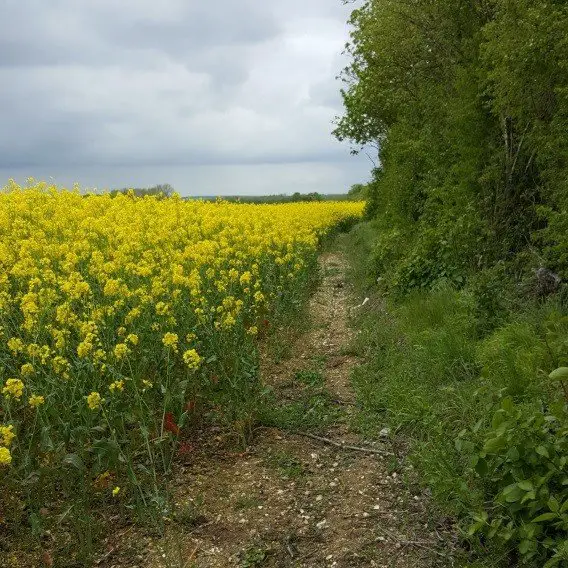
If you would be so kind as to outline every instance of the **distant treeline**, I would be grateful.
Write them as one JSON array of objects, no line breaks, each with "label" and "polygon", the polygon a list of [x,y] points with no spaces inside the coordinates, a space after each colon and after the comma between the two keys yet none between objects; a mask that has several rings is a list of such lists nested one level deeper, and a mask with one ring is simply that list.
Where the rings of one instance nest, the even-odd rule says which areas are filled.
[{"label": "distant treeline", "polygon": [[[315,192],[304,194],[296,192],[291,195],[284,194],[264,195],[256,196],[252,195],[242,196],[222,196],[224,200],[232,202],[251,203],[277,203],[300,202],[340,201],[352,200],[351,196],[344,194],[322,194]],[[214,200],[218,198],[212,196],[204,196],[198,198],[206,200]]]},{"label": "distant treeline", "polygon": [[[364,190],[365,186],[356,184],[348,194],[322,194],[315,192],[304,194],[297,192],[291,195],[283,194],[265,195],[253,196],[255,195],[243,196],[222,196],[223,200],[232,202],[251,203],[275,203],[298,202],[341,201],[364,199],[364,191],[354,191],[355,187]],[[165,183],[146,188],[128,188],[114,189],[109,193],[113,196],[133,192],[137,197],[152,196],[157,196],[170,197],[174,194],[175,190],[170,184]],[[207,201],[214,201],[218,199],[218,196],[188,196],[183,199],[199,199]]]},{"label": "distant treeline", "polygon": [[170,197],[175,191],[173,187],[167,183],[162,184],[158,184],[154,186],[146,188],[127,188],[115,189],[110,192],[111,195],[115,196],[119,194],[125,194],[129,192],[133,192],[136,196],[140,197],[149,196],[156,196],[161,195],[164,197]]}]

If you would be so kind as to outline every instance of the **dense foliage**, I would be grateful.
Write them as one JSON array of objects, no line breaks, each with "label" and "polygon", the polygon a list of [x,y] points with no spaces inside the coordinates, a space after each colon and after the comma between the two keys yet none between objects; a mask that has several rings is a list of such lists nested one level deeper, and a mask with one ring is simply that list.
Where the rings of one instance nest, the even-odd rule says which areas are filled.
[{"label": "dense foliage", "polygon": [[459,284],[469,271],[525,251],[533,236],[550,219],[555,219],[546,236],[554,267],[560,270],[563,256],[557,245],[563,239],[568,173],[568,39],[568,7],[562,1],[534,2],[527,0],[483,0],[446,2],[442,0],[371,0],[354,10],[351,19],[353,30],[348,50],[353,60],[344,73],[347,88],[343,91],[346,113],[338,122],[335,134],[359,144],[380,144],[380,164],[369,187],[372,212],[380,210],[387,231],[380,237],[375,256],[378,271],[384,272],[387,267],[389,284],[400,291],[430,283],[443,276]]},{"label": "dense foliage", "polygon": [[537,566],[568,566],[566,434],[568,423],[562,382],[551,382],[546,376],[567,363],[566,284],[568,261],[568,5],[562,0],[368,0],[352,10],[352,37],[347,49],[352,61],[343,74],[345,115],[337,121],[335,135],[361,148],[368,144],[379,148],[380,163],[365,190],[373,244],[367,255],[372,276],[389,295],[390,312],[368,325],[368,341],[376,350],[372,362],[355,377],[366,405],[417,441],[413,455],[438,501],[463,520],[464,533],[479,543],[482,557]]}]

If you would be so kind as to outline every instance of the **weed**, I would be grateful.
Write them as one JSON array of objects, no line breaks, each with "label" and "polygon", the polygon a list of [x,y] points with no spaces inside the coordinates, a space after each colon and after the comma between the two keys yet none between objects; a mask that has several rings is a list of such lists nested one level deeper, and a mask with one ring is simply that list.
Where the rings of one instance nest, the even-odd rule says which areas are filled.
[{"label": "weed", "polygon": [[249,548],[243,552],[240,567],[243,568],[254,568],[262,565],[267,558],[268,550],[264,547],[258,545],[254,545]]},{"label": "weed", "polygon": [[236,500],[234,506],[234,510],[242,510],[251,509],[261,505],[262,501],[258,497],[250,495],[240,495]]},{"label": "weed", "polygon": [[299,400],[288,402],[281,402],[276,399],[274,392],[270,390],[266,392],[264,402],[259,408],[258,417],[259,423],[265,426],[270,426],[288,430],[316,431],[323,430],[327,426],[338,421],[341,416],[341,412],[334,403],[329,393],[325,391],[315,393],[308,388]]},{"label": "weed", "polygon": [[279,470],[283,477],[290,479],[296,479],[303,476],[308,472],[300,460],[288,452],[284,451],[278,451],[271,454],[267,459],[266,463],[271,467]]},{"label": "weed", "polygon": [[178,505],[174,511],[173,517],[176,522],[182,525],[193,527],[198,526],[208,521],[207,520],[203,513],[203,496],[199,495],[194,499],[186,501]]},{"label": "weed", "polygon": [[301,382],[309,386],[314,387],[321,387],[325,384],[325,380],[321,372],[309,370],[301,370],[303,371],[298,371],[295,375],[296,380]]}]

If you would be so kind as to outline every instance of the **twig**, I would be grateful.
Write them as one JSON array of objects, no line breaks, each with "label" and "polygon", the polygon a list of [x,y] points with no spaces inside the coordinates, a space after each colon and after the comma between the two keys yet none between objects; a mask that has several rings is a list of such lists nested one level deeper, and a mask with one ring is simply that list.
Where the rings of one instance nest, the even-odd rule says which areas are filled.
[{"label": "twig", "polygon": [[199,544],[195,546],[195,547],[191,553],[188,558],[188,564],[191,560],[192,561],[196,554],[199,547]]},{"label": "twig", "polygon": [[286,539],[286,546],[287,550],[291,557],[292,558],[296,557],[295,556],[294,551],[291,544],[291,538],[289,534]]},{"label": "twig", "polygon": [[436,550],[427,544],[421,541],[409,540],[402,540],[398,538],[396,534],[389,530],[379,525],[377,528],[386,535],[393,541],[403,546],[415,546],[429,551],[441,557],[447,557],[448,555],[440,552]]},{"label": "twig", "polygon": [[398,542],[403,546],[409,545],[418,547],[429,551],[441,557],[447,557],[448,555],[440,552],[436,550],[430,546],[420,541],[402,540]]},{"label": "twig", "polygon": [[385,456],[394,456],[395,454],[391,452],[385,450],[381,450],[373,448],[356,446],[335,441],[331,439],[299,431],[290,431],[291,434],[307,437],[345,450],[350,450],[357,451]]}]

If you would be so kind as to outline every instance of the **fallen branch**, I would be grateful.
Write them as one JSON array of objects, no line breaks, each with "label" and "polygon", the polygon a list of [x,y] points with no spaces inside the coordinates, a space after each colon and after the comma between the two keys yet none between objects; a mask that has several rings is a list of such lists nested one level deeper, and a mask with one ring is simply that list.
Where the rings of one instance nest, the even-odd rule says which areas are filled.
[{"label": "fallen branch", "polygon": [[397,541],[403,546],[415,546],[421,548],[439,556],[446,558],[448,555],[438,551],[431,546],[427,544],[420,541],[404,540],[400,540],[402,541]]},{"label": "fallen branch", "polygon": [[382,532],[389,537],[392,542],[400,544],[402,546],[415,546],[427,550],[432,553],[445,558],[449,556],[441,552],[432,547],[429,543],[423,541],[409,540],[399,539],[398,536],[389,530],[379,525],[377,528]]},{"label": "fallen branch", "polygon": [[367,447],[356,446],[335,441],[331,439],[304,432],[298,431],[288,431],[292,434],[307,437],[338,448],[346,450],[350,450],[374,454],[385,456],[394,456],[394,453],[383,450]]}]

